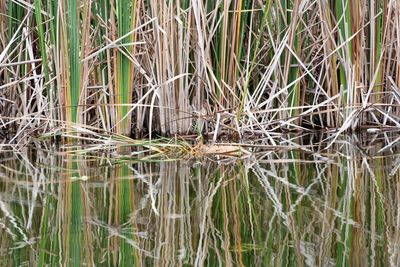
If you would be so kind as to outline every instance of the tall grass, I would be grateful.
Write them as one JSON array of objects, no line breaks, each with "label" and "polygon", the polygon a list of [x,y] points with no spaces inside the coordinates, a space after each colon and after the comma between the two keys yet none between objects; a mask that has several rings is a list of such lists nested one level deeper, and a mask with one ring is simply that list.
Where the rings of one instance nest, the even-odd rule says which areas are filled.
[{"label": "tall grass", "polygon": [[216,136],[234,131],[241,136],[251,133],[268,135],[272,132],[287,130],[338,129],[342,131],[376,127],[398,127],[400,79],[398,73],[398,5],[392,1],[350,1],[278,0],[256,1],[241,0],[225,1],[154,0],[116,1],[92,0],[51,1],[35,0],[18,3],[8,0],[1,6],[0,21],[2,27],[0,47],[0,111],[2,128],[25,135],[38,130],[43,131],[76,124],[125,135],[160,134],[164,135],[207,132]]}]

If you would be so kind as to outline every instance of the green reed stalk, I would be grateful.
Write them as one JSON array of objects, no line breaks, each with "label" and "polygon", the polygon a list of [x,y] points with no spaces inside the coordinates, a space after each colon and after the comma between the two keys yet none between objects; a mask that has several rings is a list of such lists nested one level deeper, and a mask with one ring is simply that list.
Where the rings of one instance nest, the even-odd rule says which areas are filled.
[{"label": "green reed stalk", "polygon": [[[336,1],[336,19],[339,25],[339,33],[338,40],[339,38],[338,46],[344,42],[350,38],[349,34],[351,33],[351,17],[348,0],[342,0],[340,1]],[[347,96],[348,92],[347,89],[348,85],[346,71],[347,66],[340,63],[339,68],[339,85],[342,89],[342,104],[344,108],[348,102]],[[351,59],[347,59],[349,58],[352,52],[352,41],[351,41],[338,51],[343,63]]]},{"label": "green reed stalk", "polygon": [[[374,69],[374,73],[377,67],[378,69],[375,91],[378,95],[374,100],[379,102],[379,93],[383,91],[382,81],[383,83],[383,71],[382,64],[378,66],[380,57],[382,52],[382,47],[384,34],[385,4],[378,0],[376,0],[374,10],[375,8],[375,13],[383,12],[376,18],[375,29],[375,38],[372,39],[371,42],[374,43],[374,59],[373,57],[374,65],[373,63]],[[375,18],[371,18],[372,21]]]},{"label": "green reed stalk", "polygon": [[[301,38],[302,27],[298,27],[299,15],[299,1],[294,1],[294,3],[287,1],[281,1],[284,15],[286,18],[286,22],[288,26],[287,31],[289,31],[289,37],[288,41],[290,46],[295,53],[300,57],[301,55],[301,48],[302,36]],[[286,51],[284,58],[284,81],[283,85],[291,84],[296,81],[299,75],[300,68],[297,66],[299,63],[290,51]],[[288,90],[288,107],[298,107],[300,104],[300,81],[298,81],[294,84]],[[290,117],[298,115],[299,111],[298,109],[292,109],[289,113]]]},{"label": "green reed stalk", "polygon": [[81,27],[77,11],[78,5],[79,7],[77,0],[70,0],[68,5],[69,13],[69,34],[68,38],[69,48],[69,85],[67,95],[67,104],[70,110],[69,117],[70,122],[76,123],[79,122],[78,111],[79,104],[80,100],[80,62],[79,51],[80,47],[79,38],[79,32],[78,32]]},{"label": "green reed stalk", "polygon": [[47,90],[48,101],[51,103],[52,101],[52,97],[49,89],[50,87],[45,83],[49,81],[49,74],[47,58],[45,40],[45,34],[41,11],[42,11],[42,7],[41,0],[34,0],[36,24],[38,29],[39,47],[40,48],[42,64],[44,72],[44,83]]},{"label": "green reed stalk", "polygon": [[[8,9],[8,36],[10,39],[13,35],[15,31],[18,27],[22,20],[24,15],[24,10],[22,6],[12,1],[10,1]],[[18,39],[20,39],[20,36],[18,36]]]},{"label": "green reed stalk", "polygon": [[248,11],[251,10],[252,1],[248,0],[244,2],[244,10],[242,10],[241,19],[239,20],[240,24],[240,29],[238,33],[238,48],[237,50],[238,60],[242,60],[246,59],[244,57],[246,52],[246,48],[244,44],[245,37],[248,24],[249,17],[250,17],[252,13]]},{"label": "green reed stalk", "polygon": [[[289,93],[288,106],[294,108],[300,106],[300,97],[301,93],[300,92],[301,88],[300,85],[300,81],[298,81],[298,82],[288,89]],[[297,60],[293,57],[292,58],[292,67],[290,67],[288,79],[288,84],[290,84],[295,81],[299,77],[300,71],[299,67],[298,67],[294,65],[298,64]],[[301,51],[301,30],[300,30],[296,33],[294,43],[294,51],[298,54],[296,55],[300,55]],[[300,110],[298,109],[292,109],[289,113],[290,118],[298,115]]]},{"label": "green reed stalk", "polygon": [[[47,100],[49,104],[50,113],[53,119],[60,120],[60,112],[55,108],[60,106],[58,93],[61,92],[57,86],[57,79],[51,79],[57,75],[56,71],[51,71],[51,70],[56,70],[56,63],[55,59],[58,48],[56,41],[57,41],[57,29],[59,21],[57,14],[57,2],[54,0],[48,0],[44,7],[49,14],[50,19],[47,23],[43,25],[44,36],[44,47],[43,49],[42,44],[40,49],[45,51],[45,55],[43,55],[43,51],[41,51],[42,57],[47,55],[46,54],[48,48],[48,53],[52,56],[48,59],[45,59],[46,66],[43,67],[45,72],[45,78],[47,93]],[[46,29],[48,30],[49,34],[46,39]],[[54,122],[53,125],[58,123]]]},{"label": "green reed stalk", "polygon": [[[111,77],[111,73],[112,65],[110,58],[110,51],[105,51],[99,54],[99,61],[102,62],[98,71],[99,78],[104,84],[109,86],[108,92],[112,92],[113,84],[112,86],[113,81]],[[104,92],[102,101],[99,101],[100,109],[100,113],[104,115],[104,129],[110,130],[111,126],[113,122],[113,115],[116,115],[113,111],[114,107],[108,107],[107,105],[113,101],[112,97],[106,92]],[[110,1],[100,0],[98,5],[94,5],[93,13],[97,14],[101,17],[102,21],[107,22],[110,20]],[[98,35],[94,45],[98,46],[102,46],[104,41],[102,36],[108,36],[109,34],[108,24],[106,24],[105,27],[100,27],[100,35]]]},{"label": "green reed stalk", "polygon": [[241,116],[249,89],[250,83],[252,77],[252,73],[256,65],[256,60],[257,56],[260,46],[266,25],[268,21],[269,14],[272,1],[273,0],[270,0],[265,4],[262,15],[260,32],[258,34],[252,50],[252,54],[251,59],[252,59],[249,71],[247,75],[246,81],[245,83],[242,97],[240,101],[239,108],[237,114],[237,119],[239,120]]},{"label": "green reed stalk", "polygon": [[[130,108],[128,105],[132,102],[131,98],[132,76],[131,62],[129,58],[121,52],[118,52],[116,74],[116,99],[117,111],[116,132],[122,134],[129,135],[131,129],[130,125],[131,119],[128,113]],[[120,0],[117,3],[117,12],[118,36],[120,37],[128,33],[133,27],[135,23],[136,1]],[[133,41],[131,35],[129,37],[125,38],[121,41],[121,44],[127,44]],[[124,47],[120,48],[129,52],[133,51],[128,47]]]}]

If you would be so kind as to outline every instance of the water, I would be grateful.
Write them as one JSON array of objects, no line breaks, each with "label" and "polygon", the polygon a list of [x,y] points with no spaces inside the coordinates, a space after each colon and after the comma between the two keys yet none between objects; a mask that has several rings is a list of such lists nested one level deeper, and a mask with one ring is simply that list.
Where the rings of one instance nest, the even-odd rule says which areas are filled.
[{"label": "water", "polygon": [[101,152],[76,153],[47,146],[31,148],[4,148],[0,155],[0,266],[238,266],[400,266],[400,157],[397,146],[392,145],[395,135],[388,134],[367,140],[354,137],[342,137],[328,149],[322,149],[328,145],[317,138],[309,139],[294,138],[280,149],[253,149],[253,155],[242,159],[221,157],[175,160],[168,156],[169,160],[153,158],[151,162],[143,160],[143,155],[120,158],[113,153]]}]

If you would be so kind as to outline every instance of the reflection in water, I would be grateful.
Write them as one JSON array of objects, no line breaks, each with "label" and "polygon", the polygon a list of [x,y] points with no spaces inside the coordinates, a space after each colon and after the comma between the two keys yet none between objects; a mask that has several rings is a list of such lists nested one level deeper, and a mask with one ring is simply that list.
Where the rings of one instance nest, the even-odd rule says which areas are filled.
[{"label": "reflection in water", "polygon": [[251,158],[221,162],[214,159],[141,162],[136,158],[121,161],[106,153],[74,154],[35,149],[0,152],[0,266],[55,266],[59,265],[78,266],[184,266],[400,266],[400,177],[399,172],[400,158],[395,147],[380,150],[391,142],[381,138],[379,142],[365,141],[361,143],[354,137],[343,139],[325,151],[322,146],[301,146],[303,141],[292,140],[299,148],[293,150],[271,151],[256,151]]}]

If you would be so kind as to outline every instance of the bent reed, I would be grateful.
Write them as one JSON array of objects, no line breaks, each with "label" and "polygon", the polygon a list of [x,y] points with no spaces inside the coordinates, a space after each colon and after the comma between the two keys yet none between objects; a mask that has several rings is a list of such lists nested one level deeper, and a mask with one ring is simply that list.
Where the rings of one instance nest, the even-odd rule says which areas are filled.
[{"label": "bent reed", "polygon": [[273,140],[274,133],[293,130],[306,131],[328,129],[337,133],[366,128],[372,131],[400,128],[400,34],[400,5],[394,1],[368,1],[262,0],[258,1],[242,0],[134,0],[130,1],[80,0],[57,1],[49,0],[1,0],[0,6],[0,129],[10,131],[16,136],[50,132],[56,129],[88,128],[120,135],[145,135],[151,138],[156,133],[164,136],[193,133],[208,133],[213,136],[234,133],[241,137],[251,134],[263,135]]}]

